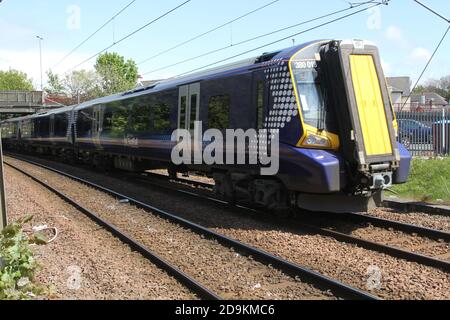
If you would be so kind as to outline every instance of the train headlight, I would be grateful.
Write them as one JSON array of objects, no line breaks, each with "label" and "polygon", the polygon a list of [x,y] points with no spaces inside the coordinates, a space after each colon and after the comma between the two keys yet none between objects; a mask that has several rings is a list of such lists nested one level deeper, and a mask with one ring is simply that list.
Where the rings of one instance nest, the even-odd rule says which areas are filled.
[{"label": "train headlight", "polygon": [[305,147],[313,147],[326,148],[330,148],[331,146],[331,141],[326,137],[325,137],[309,133],[303,143]]}]

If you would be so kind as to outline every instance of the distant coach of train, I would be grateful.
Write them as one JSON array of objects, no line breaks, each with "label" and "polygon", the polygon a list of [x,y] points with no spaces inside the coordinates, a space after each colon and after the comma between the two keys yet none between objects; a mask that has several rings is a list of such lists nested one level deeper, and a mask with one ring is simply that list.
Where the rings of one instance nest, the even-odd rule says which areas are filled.
[{"label": "distant coach of train", "polygon": [[[4,121],[1,125],[4,147],[25,152],[53,155],[59,159],[83,162],[110,170],[114,168],[129,171],[140,171],[159,168],[168,169],[170,173],[191,171],[204,173],[215,179],[217,192],[229,199],[246,201],[269,208],[282,208],[294,206],[311,210],[332,211],[361,211],[378,202],[382,190],[394,184],[406,183],[409,174],[411,157],[405,148],[397,142],[397,124],[390,99],[377,48],[368,42],[360,40],[338,41],[312,41],[311,42],[212,70],[160,82],[152,86],[36,115]],[[171,153],[176,143],[170,138],[176,129],[192,130],[196,121],[202,122],[203,129],[279,129],[280,153],[279,173],[273,176],[261,176],[257,166],[243,165],[173,165]]]}]

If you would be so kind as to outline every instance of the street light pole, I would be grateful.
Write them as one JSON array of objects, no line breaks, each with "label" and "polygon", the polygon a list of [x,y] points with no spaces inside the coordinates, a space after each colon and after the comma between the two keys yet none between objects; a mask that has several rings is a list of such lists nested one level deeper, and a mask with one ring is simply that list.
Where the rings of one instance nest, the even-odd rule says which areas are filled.
[{"label": "street light pole", "polygon": [[40,69],[41,87],[41,91],[43,91],[43,75],[42,58],[42,41],[45,39],[41,38],[43,37],[37,36],[36,37],[39,41],[40,60]]}]

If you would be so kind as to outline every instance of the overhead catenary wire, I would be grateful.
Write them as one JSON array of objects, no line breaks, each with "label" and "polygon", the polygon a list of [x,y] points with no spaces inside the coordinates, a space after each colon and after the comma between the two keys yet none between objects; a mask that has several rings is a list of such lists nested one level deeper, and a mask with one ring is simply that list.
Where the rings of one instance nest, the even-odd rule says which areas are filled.
[{"label": "overhead catenary wire", "polygon": [[237,54],[227,58],[187,72],[185,72],[176,76],[177,77],[212,66],[219,63],[227,61],[232,59],[277,43],[321,27],[338,21],[349,17],[377,6],[388,3],[384,1],[380,2],[368,1],[349,8],[343,9],[305,21],[298,23],[294,25],[271,32],[239,42],[233,45],[224,47],[210,51],[200,55],[177,62],[142,74],[142,75],[146,75],[167,69],[171,67],[191,61],[203,57],[249,42],[258,39],[305,24],[312,22],[334,15],[359,7],[365,4],[375,3],[373,5],[343,16],[310,28],[288,36],[283,38],[247,51]]},{"label": "overhead catenary wire", "polygon": [[84,60],[78,64],[68,70],[68,71],[72,71],[73,70],[94,58],[120,43],[133,36],[144,29],[167,16],[173,12],[186,5],[193,0],[187,0],[166,12],[149,22],[137,29],[123,37],[117,41],[113,42],[112,44],[101,50],[95,54]]},{"label": "overhead catenary wire", "polygon": [[421,80],[429,66],[433,60],[438,51],[445,39],[450,29],[450,25],[449,25],[434,51],[424,68],[409,95],[402,107],[401,110],[402,111],[410,99],[411,99],[412,95],[416,89]]},{"label": "overhead catenary wire", "polygon": [[118,12],[95,31],[91,34],[88,37],[75,47],[53,66],[53,69],[57,67],[77,50],[96,35],[96,34],[102,30],[109,24],[113,21],[126,10],[138,0],[133,0],[130,2]]},{"label": "overhead catenary wire", "polygon": [[415,2],[423,7],[434,14],[435,15],[442,19],[448,23],[450,23],[450,19],[447,18],[437,12],[431,8],[427,6],[421,2],[417,0],[414,0]]},{"label": "overhead catenary wire", "polygon": [[251,15],[268,7],[280,1],[281,0],[276,0],[268,3],[251,11],[244,14],[227,22],[220,25],[200,34],[195,36],[176,45],[172,47],[162,51],[138,63],[138,65],[145,63],[160,56],[194,41],[207,35],[224,27]]}]

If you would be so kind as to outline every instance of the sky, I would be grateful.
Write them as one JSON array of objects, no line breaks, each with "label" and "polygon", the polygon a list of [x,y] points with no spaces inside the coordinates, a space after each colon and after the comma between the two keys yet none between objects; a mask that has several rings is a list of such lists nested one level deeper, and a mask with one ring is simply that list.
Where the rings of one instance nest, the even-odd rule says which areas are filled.
[{"label": "sky", "polygon": [[[210,0],[191,0],[191,1],[108,50],[110,52],[116,52],[139,63],[139,72],[145,80],[168,78],[239,54],[283,38],[287,39],[230,60],[226,63],[279,49],[317,39],[366,39],[378,44],[386,76],[410,76],[413,81],[417,79],[449,24],[411,0],[391,0],[388,5],[380,6],[294,37],[292,35],[351,12],[349,11],[290,29],[240,45],[234,45],[242,41],[349,7],[349,2],[344,0],[230,0],[226,1]],[[16,69],[25,72],[32,79],[36,88],[40,88],[39,40],[35,36],[42,36],[42,54],[45,86],[46,79],[45,71],[51,69],[56,73],[63,74],[71,70],[81,62],[187,0],[136,0],[109,24],[64,60],[60,62],[62,58],[132,1],[130,0],[20,0],[3,0],[0,4],[0,70]],[[450,75],[450,35],[448,35],[422,80]],[[266,8],[260,10],[198,39],[146,62],[141,62],[154,55],[267,4]],[[450,17],[450,4],[448,0],[420,0],[446,17]],[[228,48],[210,55],[155,72],[151,71],[227,46]],[[75,69],[92,69],[95,62],[93,58]]]}]

